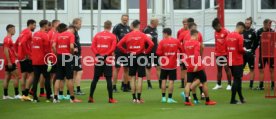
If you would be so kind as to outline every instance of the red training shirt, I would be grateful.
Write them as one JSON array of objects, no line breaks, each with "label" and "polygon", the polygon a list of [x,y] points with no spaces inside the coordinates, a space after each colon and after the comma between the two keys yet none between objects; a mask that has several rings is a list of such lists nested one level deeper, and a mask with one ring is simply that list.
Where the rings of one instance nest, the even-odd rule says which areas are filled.
[{"label": "red training shirt", "polygon": [[[245,49],[244,51],[243,46],[244,40],[242,35],[236,32],[231,32],[233,33],[229,33],[226,39],[226,48],[227,54],[229,59],[228,60],[229,66],[236,66],[243,65],[244,61],[243,63],[243,54],[245,53]],[[232,57],[230,57],[230,53],[232,53]]]},{"label": "red training shirt", "polygon": [[[118,48],[125,54],[131,53],[136,55],[143,54],[141,53],[149,54],[151,51],[154,45],[154,44],[150,38],[149,38],[143,33],[139,31],[133,31],[127,34],[123,38],[117,45]],[[145,43],[149,44],[147,49],[145,49]],[[126,45],[126,49],[122,46],[125,44]]]},{"label": "red training shirt", "polygon": [[230,32],[225,29],[223,28],[222,27],[221,31],[217,32],[215,32],[215,56],[225,56],[227,55],[225,41],[226,43],[226,38],[229,33]]},{"label": "red training shirt", "polygon": [[[8,52],[10,60],[11,63],[14,64],[16,59],[16,55],[14,47],[14,42],[13,44],[12,37],[10,36],[6,36],[4,39],[3,47],[6,48],[8,48]],[[6,56],[4,53],[4,65],[8,65],[8,61]]]},{"label": "red training shirt", "polygon": [[185,62],[184,62],[187,67],[187,72],[194,72],[194,69],[197,64],[198,67],[196,72],[203,70],[204,70],[204,66],[203,66],[201,57],[200,52],[200,45],[201,43],[199,41],[195,40],[187,40],[189,41],[185,41],[184,46],[184,52],[186,55],[186,57],[184,59]]},{"label": "red training shirt", "polygon": [[[106,55],[108,56],[112,56],[112,54],[114,51],[116,47],[116,45],[117,39],[115,35],[107,31],[103,31],[95,35],[94,39],[93,37],[93,41],[91,47],[91,48],[95,55],[98,54],[102,56]],[[110,63],[112,62],[107,62]]]},{"label": "red training shirt", "polygon": [[[167,70],[172,70],[177,68],[177,53],[178,55],[179,51],[182,51],[180,42],[176,39],[172,38],[168,38],[161,40],[161,41],[158,46],[156,53],[157,55],[162,56],[167,58],[162,58],[161,61],[161,68]],[[168,63],[167,61],[166,59],[168,59]]]},{"label": "red training shirt", "polygon": [[51,49],[50,48],[50,43],[48,34],[44,31],[38,31],[36,32],[35,32],[33,37],[32,44],[32,64],[35,65],[46,65],[44,61],[45,61],[44,59],[47,54],[50,53]]},{"label": "red training shirt", "polygon": [[23,30],[20,34],[15,44],[15,48],[17,52],[18,56],[18,59],[21,60],[25,60],[26,56],[30,56],[28,57],[31,58],[31,53],[32,37],[32,31],[29,29],[27,28]]},{"label": "red training shirt", "polygon": [[[190,31],[188,31],[186,36],[184,37],[183,41],[187,41],[191,39]],[[202,45],[203,43],[203,37],[201,33],[199,31],[198,34],[198,40]]]},{"label": "red training shirt", "polygon": [[70,48],[70,44],[74,44],[75,42],[75,38],[74,34],[68,31],[64,31],[66,32],[60,33],[58,34],[54,42],[55,44],[56,42],[56,46],[57,54],[71,54]]}]

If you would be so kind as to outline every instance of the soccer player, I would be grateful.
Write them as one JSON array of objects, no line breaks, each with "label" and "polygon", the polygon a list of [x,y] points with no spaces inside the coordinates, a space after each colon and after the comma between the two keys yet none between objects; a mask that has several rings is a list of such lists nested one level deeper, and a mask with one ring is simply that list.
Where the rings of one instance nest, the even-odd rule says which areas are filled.
[{"label": "soccer player", "polygon": [[229,31],[222,27],[218,18],[215,18],[212,22],[212,27],[214,28],[215,32],[215,52],[217,67],[217,83],[213,90],[221,89],[222,88],[221,84],[222,76],[222,69],[224,68],[227,75],[228,85],[226,89],[227,90],[231,90],[231,72],[228,66],[227,65],[227,55],[225,43],[227,35],[228,35]]},{"label": "soccer player", "polygon": [[209,98],[207,81],[206,74],[204,70],[204,67],[202,63],[200,50],[201,44],[198,40],[198,31],[194,29],[190,31],[191,39],[187,41],[185,41],[184,46],[184,52],[186,55],[185,61],[187,68],[187,83],[185,87],[185,102],[184,104],[188,106],[192,106],[192,104],[189,99],[190,92],[192,89],[195,104],[199,103],[196,95],[195,92],[196,87],[201,83],[205,97],[206,103],[204,104],[209,105],[214,105],[217,103],[215,102],[210,100]]},{"label": "soccer player", "polygon": [[272,21],[269,19],[265,19],[263,23],[263,28],[261,28],[257,31],[256,35],[257,33],[257,39],[259,46],[259,66],[260,74],[259,87],[255,88],[258,90],[264,90],[264,70],[263,70],[266,64],[268,64],[270,69],[271,86],[273,90],[274,86],[274,58],[263,58],[262,55],[262,44],[261,37],[263,32],[273,32],[275,31],[271,29],[271,27]]},{"label": "soccer player", "polygon": [[[128,75],[129,70],[127,64],[128,64],[127,62],[123,62],[122,60],[126,60],[128,59],[126,55],[125,55],[117,48],[116,47],[115,54],[115,68],[113,75],[113,92],[118,92],[116,85],[117,84],[118,76],[121,66],[122,63],[124,68],[123,72],[122,88],[123,92],[129,92],[130,90],[129,76]],[[124,15],[121,16],[121,23],[118,24],[114,26],[112,33],[115,34],[117,38],[117,42],[118,42],[127,34],[131,31],[130,28],[130,26],[128,26],[129,18],[129,16],[124,14]],[[121,59],[122,62],[118,62],[121,61],[118,59]]]},{"label": "soccer player", "polygon": [[[172,33],[172,30],[169,28],[165,28],[163,31],[163,35],[164,39],[160,42],[157,50],[156,53],[158,55],[161,57],[161,71],[160,78],[162,81],[162,97],[161,102],[164,103],[178,103],[171,97],[173,96],[174,82],[176,80],[177,76],[177,70],[176,72],[177,64],[177,54],[182,51],[180,42],[178,40],[171,37]],[[166,87],[167,79],[169,79],[169,83],[168,100],[166,98]],[[167,60],[168,58],[168,62]],[[169,63],[166,63],[167,62]]]},{"label": "soccer player", "polygon": [[241,103],[245,103],[244,96],[243,98],[242,91],[242,84],[243,68],[243,64],[244,64],[243,60],[243,56],[246,51],[245,52],[243,41],[244,43],[244,40],[242,34],[245,28],[245,24],[242,22],[238,22],[236,26],[236,28],[234,32],[228,34],[225,44],[226,44],[226,49],[228,57],[228,64],[230,67],[232,75],[234,78],[233,84],[232,87],[232,92],[230,104],[238,104],[238,102],[235,97],[236,97],[236,93],[238,93]]},{"label": "soccer player", "polygon": [[104,31],[101,32],[97,34],[96,35],[93,40],[91,47],[91,48],[93,52],[96,56],[96,59],[99,61],[95,64],[94,73],[94,77],[92,82],[91,83],[89,101],[87,102],[92,103],[94,103],[94,92],[96,88],[97,83],[100,77],[103,75],[105,76],[107,82],[107,86],[109,98],[109,103],[117,103],[117,100],[113,99],[112,84],[112,59],[111,61],[112,55],[116,47],[116,42],[117,40],[115,35],[110,32],[112,27],[112,22],[108,20],[109,21],[105,21],[104,26]]},{"label": "soccer player", "polygon": [[[139,104],[145,102],[141,98],[142,89],[143,77],[145,77],[145,65],[146,67],[145,61],[146,59],[145,54],[149,54],[151,51],[154,45],[151,39],[145,34],[139,31],[140,27],[140,21],[138,20],[134,20],[132,23],[133,31],[128,34],[120,41],[119,42],[117,46],[120,50],[122,53],[130,55],[129,56],[129,75],[131,78],[131,85],[133,100],[134,103],[138,103]],[[149,45],[147,49],[145,49],[145,44]],[[137,79],[136,81],[136,76],[138,73],[138,81]],[[123,47],[125,44],[126,48]],[[137,96],[136,94],[137,92]]]},{"label": "soccer player", "polygon": [[[151,52],[148,56],[148,61],[149,61],[146,67],[146,76],[148,85],[148,89],[152,89],[151,78],[151,70],[152,66],[155,66],[156,68],[156,73],[157,75],[155,76],[159,77],[160,75],[160,68],[158,62],[158,58],[156,54],[156,50],[158,46],[158,37],[157,28],[159,24],[159,20],[156,18],[152,18],[150,21],[150,25],[149,25],[144,29],[144,33],[150,35],[152,40],[154,44],[154,46]],[[161,84],[159,83],[159,87],[161,88]],[[159,81],[160,83],[161,81],[161,79],[159,79]]]},{"label": "soccer player", "polygon": [[[182,23],[183,23],[183,28],[180,29],[177,33],[177,38],[180,42],[182,46],[184,42],[185,41],[183,41],[187,34],[189,34],[188,21],[188,19],[184,19]],[[180,88],[185,88],[186,80],[185,81],[187,73],[187,69],[184,63],[182,62],[180,63],[181,69],[181,84]]]},{"label": "soccer player", "polygon": [[[21,97],[19,93],[18,85],[19,81],[19,76],[16,64],[15,62],[17,55],[15,51],[14,44],[12,40],[12,37],[15,33],[15,26],[11,24],[10,24],[6,26],[7,35],[4,39],[3,48],[4,46],[4,57],[5,73],[5,77],[3,85],[4,91],[3,100],[10,99],[21,99]],[[15,94],[14,98],[9,96],[8,93],[8,85],[12,77],[13,75],[14,81],[14,88]]]},{"label": "soccer player", "polygon": [[42,20],[39,22],[40,30],[34,33],[32,41],[32,63],[34,72],[33,91],[33,102],[39,102],[37,94],[37,86],[39,82],[41,74],[42,74],[44,79],[45,79],[46,97],[46,102],[50,102],[51,96],[50,75],[50,74],[47,70],[48,61],[44,61],[48,58],[45,59],[45,56],[49,53],[51,52],[49,37],[47,32],[49,25],[48,27],[49,22],[46,20]]},{"label": "soccer player", "polygon": [[258,45],[256,33],[255,29],[251,27],[253,21],[251,17],[250,17],[245,20],[245,25],[246,27],[243,33],[244,41],[244,47],[247,49],[251,49],[251,52],[245,53],[243,59],[244,59],[244,63],[243,67],[244,69],[247,63],[250,69],[250,83],[249,88],[252,89],[253,89],[253,85],[255,76],[254,70],[255,66],[254,68],[255,62],[255,52],[259,44]]},{"label": "soccer player", "polygon": [[22,80],[21,86],[22,90],[22,100],[25,101],[31,101],[32,99],[28,96],[29,92],[29,90],[33,82],[33,70],[31,56],[31,50],[32,36],[32,32],[35,30],[36,26],[36,21],[31,19],[27,21],[27,28],[22,31],[19,36],[15,44],[16,50],[18,55],[18,59],[20,63],[21,76]]},{"label": "soccer player", "polygon": [[82,24],[82,20],[79,18],[75,18],[73,21],[73,25],[76,29],[74,34],[75,36],[75,41],[74,48],[75,46],[74,53],[74,57],[75,55],[74,60],[74,78],[73,78],[75,83],[76,83],[77,88],[76,95],[84,95],[86,94],[81,91],[81,79],[83,72],[81,61],[81,49],[80,38],[78,32],[81,28]]},{"label": "soccer player", "polygon": [[[188,20],[189,26],[188,24],[189,31],[185,37],[183,35],[183,40],[181,37],[180,40],[181,38],[183,42],[189,41],[191,39],[191,35],[190,31],[193,30],[197,30],[197,24],[195,23],[194,22],[193,18],[189,18]],[[200,55],[203,56],[204,45],[203,42],[203,37],[201,33],[200,32],[196,33],[198,34],[198,37],[197,38],[200,43]],[[201,99],[204,100],[205,96],[203,92],[202,84],[200,84],[199,89],[200,89]]]},{"label": "soccer player", "polygon": [[69,26],[68,31],[66,25],[62,23],[62,24],[59,25],[60,30],[53,44],[53,49],[55,53],[56,55],[57,53],[57,65],[56,80],[55,85],[54,98],[53,103],[59,103],[58,95],[57,97],[60,87],[60,81],[64,80],[66,77],[67,83],[67,88],[69,89],[70,95],[70,102],[73,103],[77,103],[82,102],[82,101],[75,98],[74,93],[74,89],[73,84],[74,86],[73,79],[73,59],[75,38],[74,33],[76,32],[76,28],[73,26]]}]

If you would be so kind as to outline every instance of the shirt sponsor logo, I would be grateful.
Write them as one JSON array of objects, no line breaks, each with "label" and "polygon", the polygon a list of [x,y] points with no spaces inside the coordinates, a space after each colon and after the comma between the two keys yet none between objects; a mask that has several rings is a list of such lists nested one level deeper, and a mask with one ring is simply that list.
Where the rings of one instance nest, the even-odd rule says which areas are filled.
[{"label": "shirt sponsor logo", "polygon": [[109,48],[108,45],[97,45],[98,48]]},{"label": "shirt sponsor logo", "polygon": [[67,48],[67,45],[58,45],[58,48]]},{"label": "shirt sponsor logo", "polygon": [[228,50],[231,51],[235,51],[237,49],[234,47],[228,47]]},{"label": "shirt sponsor logo", "polygon": [[34,49],[40,49],[40,46],[33,46]]},{"label": "shirt sponsor logo", "polygon": [[140,49],[142,47],[140,46],[131,46],[128,48],[133,49]]}]

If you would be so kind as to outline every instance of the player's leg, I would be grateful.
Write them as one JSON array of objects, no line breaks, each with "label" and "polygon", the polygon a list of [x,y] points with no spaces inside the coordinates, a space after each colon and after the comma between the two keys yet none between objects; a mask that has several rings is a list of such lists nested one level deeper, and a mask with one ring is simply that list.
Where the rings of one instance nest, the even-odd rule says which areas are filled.
[{"label": "player's leg", "polygon": [[237,104],[238,102],[236,99],[236,95],[238,87],[238,80],[236,76],[235,75],[236,72],[234,66],[232,66],[230,67],[232,74],[232,75],[234,78],[234,80],[232,86],[231,93],[231,97],[230,104]]},{"label": "player's leg", "polygon": [[148,89],[152,89],[151,78],[151,66],[147,66],[146,69],[146,76],[148,87]]},{"label": "player's leg", "polygon": [[6,99],[15,99],[9,96],[8,95],[8,87],[11,77],[11,73],[8,71],[6,71],[5,74],[4,82],[3,83],[3,87],[4,93],[3,97],[4,101]]},{"label": "player's leg", "polygon": [[81,89],[81,80],[83,72],[81,61],[81,56],[77,56],[77,54],[74,58],[74,74],[73,78],[74,84],[75,84],[77,89],[76,91],[76,95],[84,95],[86,94],[82,92]]},{"label": "player's leg", "polygon": [[113,87],[113,92],[116,93],[118,92],[117,88],[118,76],[121,66],[120,62],[118,60],[119,57],[116,53],[115,55],[115,69],[113,73],[113,79],[112,83]]},{"label": "player's leg", "polygon": [[[138,56],[137,59],[137,64],[133,65],[136,67],[137,67],[136,73],[138,73],[138,78],[137,82],[138,80],[137,91],[137,97],[138,101],[136,102],[140,103],[144,103],[144,100],[141,98],[143,85],[143,77],[147,76],[146,75],[146,71],[145,67],[146,69],[145,61],[146,57],[144,56]],[[140,60],[141,58],[140,63],[138,59],[140,58]]]},{"label": "player's leg", "polygon": [[213,90],[217,90],[222,88],[221,84],[222,76],[222,72],[223,66],[217,65],[217,83],[215,87],[214,86]]},{"label": "player's leg", "polygon": [[227,86],[226,90],[230,90],[229,91],[231,90],[232,81],[232,77],[231,74],[232,76],[231,71],[229,67],[230,66],[225,65],[224,68],[226,73],[228,86]]},{"label": "player's leg", "polygon": [[50,74],[50,72],[47,72],[47,66],[46,65],[42,67],[44,68],[41,70],[43,70],[42,74],[43,72],[43,76],[45,80],[45,84],[46,94],[46,102],[50,102],[52,90],[51,92],[51,84],[50,77],[51,79]]},{"label": "player's leg", "polygon": [[136,74],[137,68],[138,67],[134,66],[134,61],[132,65],[129,65],[129,76],[131,80],[131,89],[133,101],[133,103],[137,103],[138,102],[138,98],[137,98],[136,94],[138,90],[138,86],[136,84]]},{"label": "player's leg", "polygon": [[255,76],[254,70],[255,66],[254,67],[255,63],[255,56],[253,55],[251,55],[250,59],[247,60],[249,60],[248,63],[250,70],[250,74],[249,72],[250,78],[250,86],[249,84],[250,89],[253,89],[253,87]]},{"label": "player's leg", "polygon": [[129,74],[128,76],[129,72],[128,74],[129,70],[129,68],[128,67],[124,67],[123,78],[124,76],[123,81],[123,86],[124,84],[123,89],[124,92],[129,92],[131,88],[130,85]]},{"label": "player's leg", "polygon": [[271,89],[274,89],[275,85],[274,78],[275,73],[274,75],[274,58],[270,58],[270,74],[271,78],[270,76],[271,80]]},{"label": "player's leg", "polygon": [[34,73],[33,88],[33,99],[35,103],[38,102],[39,102],[37,94],[37,86],[39,82],[42,71],[41,72],[42,67],[40,66],[33,66]]},{"label": "player's leg", "polygon": [[39,97],[46,97],[46,95],[44,91],[45,87],[45,78],[43,77],[43,73],[40,77],[40,83],[39,81],[40,87],[40,93]]},{"label": "player's leg", "polygon": [[185,92],[183,96],[185,97],[185,103],[184,104],[188,106],[191,106],[192,104],[189,99],[190,95],[191,87],[192,83],[193,83],[196,76],[195,77],[195,73],[191,72],[188,72],[187,75],[187,83],[185,87]]},{"label": "player's leg", "polygon": [[161,102],[164,103],[168,102],[167,101],[166,96],[166,86],[167,80],[166,82],[167,78],[167,75],[168,77],[167,71],[163,69],[161,69],[160,79],[162,80],[161,88],[162,96]]},{"label": "player's leg", "polygon": [[257,87],[257,90],[264,90],[264,68],[266,64],[266,61],[268,61],[264,58],[260,58],[259,61],[259,87]]},{"label": "player's leg", "polygon": [[209,92],[208,91],[208,87],[206,74],[204,70],[200,71],[199,70],[198,74],[200,81],[203,86],[201,87],[203,87],[203,91],[205,95],[205,102],[206,100],[205,105],[214,105],[217,103],[215,101],[211,101],[210,98]]},{"label": "player's leg", "polygon": [[17,99],[21,99],[22,98],[19,93],[19,74],[17,68],[16,70],[16,65],[14,65],[15,69],[15,70],[11,72],[12,77],[13,75],[14,80],[13,84],[14,82],[14,88],[15,94],[14,98]]},{"label": "player's leg", "polygon": [[92,83],[91,81],[90,89],[90,93],[88,103],[94,103],[94,93],[98,82],[100,77],[103,73],[104,69],[103,66],[98,66],[96,63],[94,70],[94,77]]},{"label": "player's leg", "polygon": [[111,64],[105,64],[104,69],[104,75],[106,79],[107,85],[108,95],[109,99],[108,102],[111,103],[117,103],[117,100],[113,98],[112,83],[112,76],[113,68]]},{"label": "player's leg", "polygon": [[175,72],[177,72],[175,68],[174,70],[170,70],[169,72],[169,76],[168,74],[169,78],[169,84],[168,97],[168,101],[166,102],[171,103],[177,103],[177,101],[176,101],[172,98],[173,96],[174,86],[174,82],[177,78],[177,73]]},{"label": "player's leg", "polygon": [[76,71],[75,82],[77,90],[76,94],[79,95],[83,95],[86,94],[81,91],[81,78],[83,73],[82,69],[81,71]]},{"label": "player's leg", "polygon": [[187,80],[187,69],[184,63],[183,62],[180,64],[181,68],[181,83],[180,88],[185,88],[185,85],[187,81],[186,78]]}]

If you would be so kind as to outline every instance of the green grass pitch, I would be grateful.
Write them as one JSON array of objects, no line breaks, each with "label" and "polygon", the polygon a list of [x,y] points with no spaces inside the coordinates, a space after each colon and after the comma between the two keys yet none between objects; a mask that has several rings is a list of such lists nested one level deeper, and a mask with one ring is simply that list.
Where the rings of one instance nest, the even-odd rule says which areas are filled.
[{"label": "green grass pitch", "polygon": [[[264,99],[264,91],[255,91],[247,89],[249,83],[243,83],[243,92],[248,104],[238,105],[230,105],[229,102],[231,92],[224,89],[216,91],[210,90],[216,83],[209,83],[210,99],[217,101],[217,105],[213,106],[205,106],[203,101],[198,105],[191,107],[184,106],[179,93],[184,89],[175,88],[175,92],[173,96],[178,102],[177,104],[166,104],[160,103],[161,97],[161,91],[157,87],[157,82],[153,82],[154,90],[147,90],[145,81],[142,96],[145,101],[145,104],[133,104],[131,99],[132,99],[131,93],[122,93],[124,92],[115,93],[114,96],[119,102],[116,104],[107,104],[107,93],[105,81],[99,81],[95,94],[95,99],[96,103],[92,104],[87,103],[88,93],[89,93],[90,81],[82,81],[82,88],[86,95],[82,96],[77,96],[77,98],[82,99],[84,103],[70,104],[69,101],[62,101],[60,104],[46,103],[44,98],[40,98],[40,103],[23,102],[19,100],[0,100],[0,115],[1,119],[86,119],[90,118],[97,119],[276,119],[276,99]],[[10,85],[9,95],[14,96],[12,81]],[[3,96],[3,90],[1,87],[0,91],[0,95]],[[174,86],[179,87],[179,81]],[[1,80],[0,85],[2,86],[3,82]],[[226,86],[224,82],[224,87]]]}]

